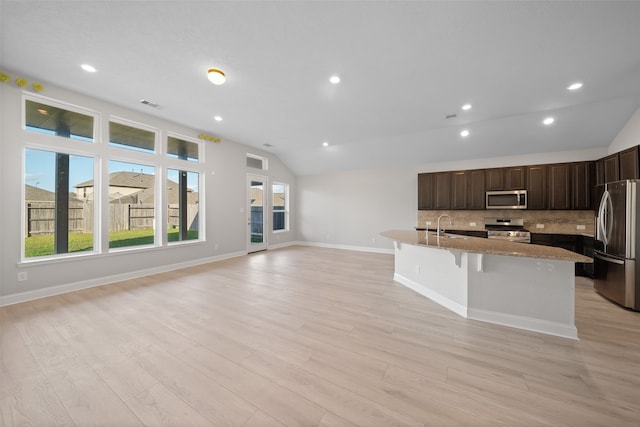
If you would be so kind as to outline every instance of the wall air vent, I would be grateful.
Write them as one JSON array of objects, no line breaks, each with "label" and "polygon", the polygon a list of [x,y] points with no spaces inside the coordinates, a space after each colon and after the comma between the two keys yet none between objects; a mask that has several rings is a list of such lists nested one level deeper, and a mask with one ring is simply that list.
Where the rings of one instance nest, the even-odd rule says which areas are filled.
[{"label": "wall air vent", "polygon": [[143,99],[139,102],[145,105],[149,106],[153,108],[158,108],[159,106],[159,104],[157,104],[145,99]]}]

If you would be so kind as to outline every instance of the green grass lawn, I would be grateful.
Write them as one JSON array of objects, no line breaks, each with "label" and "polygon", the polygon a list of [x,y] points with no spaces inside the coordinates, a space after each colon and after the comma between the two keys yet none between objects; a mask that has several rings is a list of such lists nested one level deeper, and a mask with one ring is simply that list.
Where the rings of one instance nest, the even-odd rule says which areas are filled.
[{"label": "green grass lawn", "polygon": [[[154,230],[150,228],[145,229],[128,230],[109,233],[109,248],[115,248],[142,245],[149,245],[154,243]],[[25,238],[25,258],[49,255],[54,254],[54,235],[47,235],[45,236],[34,236]],[[70,252],[92,251],[93,247],[93,234],[83,233],[70,233],[69,237],[68,247]],[[179,241],[179,233],[178,229],[170,229],[168,232],[168,242]],[[191,240],[198,239],[198,231],[189,231],[187,240]]]}]

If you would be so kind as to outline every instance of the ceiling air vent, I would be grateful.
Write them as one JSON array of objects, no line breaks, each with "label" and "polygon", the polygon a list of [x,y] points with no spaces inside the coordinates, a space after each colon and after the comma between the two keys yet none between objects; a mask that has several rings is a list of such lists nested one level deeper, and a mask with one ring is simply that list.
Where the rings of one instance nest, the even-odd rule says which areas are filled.
[{"label": "ceiling air vent", "polygon": [[449,119],[456,118],[457,116],[457,114],[447,114],[445,117],[445,119]]},{"label": "ceiling air vent", "polygon": [[158,108],[159,106],[159,105],[148,100],[144,99],[143,99],[139,102],[145,105],[149,106],[153,108]]}]

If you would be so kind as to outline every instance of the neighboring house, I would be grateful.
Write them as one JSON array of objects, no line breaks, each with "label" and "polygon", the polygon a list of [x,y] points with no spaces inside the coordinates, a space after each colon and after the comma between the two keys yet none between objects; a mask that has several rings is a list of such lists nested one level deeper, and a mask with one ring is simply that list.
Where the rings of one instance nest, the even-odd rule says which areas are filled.
[{"label": "neighboring house", "polygon": [[[154,203],[155,197],[155,176],[138,172],[114,172],[109,175],[109,199],[111,203],[134,204],[150,204]],[[77,198],[83,200],[93,200],[94,190],[94,180],[89,180],[75,186]],[[167,180],[167,201],[169,205],[173,205],[178,204],[179,193],[178,190],[178,183],[171,180]],[[188,188],[187,204],[198,204],[199,198],[197,193]]]},{"label": "neighboring house", "polygon": [[[26,184],[25,185],[25,202],[55,202],[55,193],[50,191]],[[70,191],[69,196],[69,201],[77,201],[76,193]]]}]

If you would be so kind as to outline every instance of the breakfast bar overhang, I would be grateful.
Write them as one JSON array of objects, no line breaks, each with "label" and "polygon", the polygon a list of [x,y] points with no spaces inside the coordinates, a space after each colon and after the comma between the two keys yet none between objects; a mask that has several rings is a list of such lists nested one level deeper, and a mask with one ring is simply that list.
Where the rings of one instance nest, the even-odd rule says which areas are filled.
[{"label": "breakfast bar overhang", "polygon": [[578,340],[575,322],[575,262],[592,262],[588,257],[560,248],[447,234],[438,236],[434,232],[410,230],[389,230],[380,234],[394,241],[395,255],[395,267],[394,280],[404,285],[463,317],[476,320]]}]

